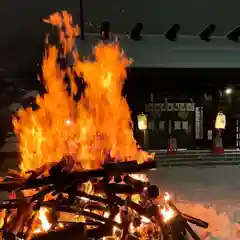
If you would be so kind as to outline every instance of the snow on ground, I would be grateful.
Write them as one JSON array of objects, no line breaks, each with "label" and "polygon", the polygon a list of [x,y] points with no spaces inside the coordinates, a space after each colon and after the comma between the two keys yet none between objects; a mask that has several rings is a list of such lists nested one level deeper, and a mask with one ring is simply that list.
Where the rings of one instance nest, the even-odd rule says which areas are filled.
[{"label": "snow on ground", "polygon": [[190,215],[200,218],[209,222],[209,227],[208,232],[211,232],[211,235],[217,238],[208,237],[210,238],[205,238],[206,233],[201,230],[201,239],[235,240],[240,239],[240,228],[237,223],[240,219],[240,166],[216,166],[214,167],[183,167],[161,168],[150,173],[150,179],[152,183],[157,185],[164,191],[168,191],[176,202],[180,210]]}]

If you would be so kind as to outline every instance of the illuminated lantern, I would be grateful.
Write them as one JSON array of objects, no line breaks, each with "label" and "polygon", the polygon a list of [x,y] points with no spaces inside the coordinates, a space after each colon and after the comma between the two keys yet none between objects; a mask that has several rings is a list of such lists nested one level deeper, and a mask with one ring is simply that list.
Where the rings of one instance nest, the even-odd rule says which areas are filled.
[{"label": "illuminated lantern", "polygon": [[147,128],[147,116],[144,114],[140,114],[140,116],[139,114],[137,118],[138,120],[138,126],[139,130],[146,130]]},{"label": "illuminated lantern", "polygon": [[217,115],[215,123],[215,128],[218,129],[225,129],[226,123],[226,118],[225,114],[224,114],[221,112],[220,111]]}]

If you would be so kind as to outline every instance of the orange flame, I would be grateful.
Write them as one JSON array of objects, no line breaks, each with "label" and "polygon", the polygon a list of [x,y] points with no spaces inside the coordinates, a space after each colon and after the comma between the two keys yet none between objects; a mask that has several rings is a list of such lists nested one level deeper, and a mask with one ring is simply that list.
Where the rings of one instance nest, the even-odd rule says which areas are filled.
[{"label": "orange flame", "polygon": [[48,213],[48,209],[46,208],[42,208],[44,207],[40,208],[39,212],[39,216],[38,217],[41,223],[40,227],[36,229],[35,229],[34,233],[37,234],[37,233],[46,232],[51,228],[51,224],[48,221],[46,214]]},{"label": "orange flame", "polygon": [[[114,158],[121,161],[126,161],[130,159],[136,159],[141,162],[150,157],[146,152],[139,151],[135,139],[134,141],[130,111],[126,100],[122,95],[122,90],[126,75],[126,67],[129,67],[130,62],[120,49],[119,45],[111,44],[106,45],[102,44],[97,45],[94,50],[95,62],[85,61],[83,62],[78,59],[78,55],[74,48],[74,39],[77,33],[78,28],[72,27],[72,18],[66,11],[61,14],[56,13],[52,15],[45,21],[58,26],[61,37],[60,41],[64,49],[64,55],[72,51],[75,58],[75,70],[78,75],[82,75],[87,85],[81,100],[77,103],[72,99],[77,90],[71,70],[69,68],[65,71],[61,69],[57,62],[59,51],[56,47],[48,46],[42,67],[44,84],[48,93],[35,99],[40,108],[34,111],[30,108],[26,109],[19,109],[18,116],[13,119],[14,130],[19,139],[19,146],[21,154],[21,158],[20,169],[24,172],[28,170],[33,170],[47,164],[58,161],[66,155],[71,155],[75,160],[75,167],[87,168],[86,169],[99,167],[107,152]],[[64,79],[67,74],[70,79],[72,94],[69,96],[66,90],[66,85]],[[62,25],[66,26],[62,31]]]},{"label": "orange flame", "polygon": [[173,218],[176,214],[174,210],[170,207],[164,207],[161,209],[161,213],[163,217],[165,223],[166,222],[167,222]]}]

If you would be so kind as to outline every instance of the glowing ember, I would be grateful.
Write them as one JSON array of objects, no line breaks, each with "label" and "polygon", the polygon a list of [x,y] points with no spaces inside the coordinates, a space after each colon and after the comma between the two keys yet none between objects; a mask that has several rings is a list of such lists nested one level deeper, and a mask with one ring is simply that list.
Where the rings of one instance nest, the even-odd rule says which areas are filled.
[{"label": "glowing ember", "polygon": [[48,209],[46,208],[42,208],[44,207],[40,208],[39,212],[39,216],[38,217],[41,223],[41,224],[40,228],[37,229],[33,232],[36,233],[46,232],[51,228],[51,224],[49,223],[47,218],[46,215],[48,213]]},{"label": "glowing ember", "polygon": [[[120,213],[118,213],[115,218],[114,220],[118,223],[121,223],[121,218]],[[118,230],[120,230],[116,227],[113,227],[113,235],[116,235],[117,231]]]},{"label": "glowing ember", "polygon": [[39,219],[41,220],[41,224],[44,231],[48,231],[50,229],[51,225],[48,221],[46,215],[46,213],[49,211],[45,208],[41,208],[39,212]]},{"label": "glowing ember", "polygon": [[164,195],[164,199],[165,201],[169,201],[170,200],[170,196],[168,192],[165,192]]},{"label": "glowing ember", "polygon": [[176,214],[171,207],[166,207],[164,206],[160,211],[164,219],[164,222],[166,222],[173,218]]},{"label": "glowing ember", "polygon": [[135,179],[138,180],[142,181],[143,182],[148,182],[148,178],[146,174],[131,174],[128,176],[130,176]]}]

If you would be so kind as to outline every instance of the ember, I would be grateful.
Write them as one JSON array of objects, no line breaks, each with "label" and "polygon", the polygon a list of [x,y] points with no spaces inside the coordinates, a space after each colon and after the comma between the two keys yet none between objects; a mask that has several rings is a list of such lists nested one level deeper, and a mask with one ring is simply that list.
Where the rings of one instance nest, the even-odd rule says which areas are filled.
[{"label": "ember", "polygon": [[[2,211],[1,217],[2,233],[4,239],[71,239],[86,239],[90,238],[99,239],[147,239],[152,238],[168,240],[175,240],[186,239],[187,234],[191,235],[193,239],[199,239],[188,222],[207,229],[207,223],[180,212],[173,203],[169,194],[161,192],[156,185],[151,185],[145,172],[156,167],[156,162],[153,155],[140,151],[133,137],[130,114],[127,102],[121,95],[123,83],[126,76],[126,67],[131,63],[120,50],[119,46],[114,44],[99,44],[95,49],[95,62],[80,61],[74,44],[74,40],[80,29],[72,26],[72,17],[66,12],[52,14],[46,21],[58,27],[60,35],[60,47],[48,45],[43,63],[43,78],[47,92],[44,96],[37,96],[38,109],[21,109],[13,121],[16,134],[19,138],[19,145],[21,156],[20,173],[10,170],[8,175],[0,185],[0,190],[9,191],[13,197],[0,204]],[[73,71],[82,76],[87,84],[81,99],[76,103],[73,98],[77,90],[74,80]],[[75,60],[74,69],[61,69],[58,59],[65,59],[71,52]],[[65,77],[70,80],[70,95],[66,89]]]}]

